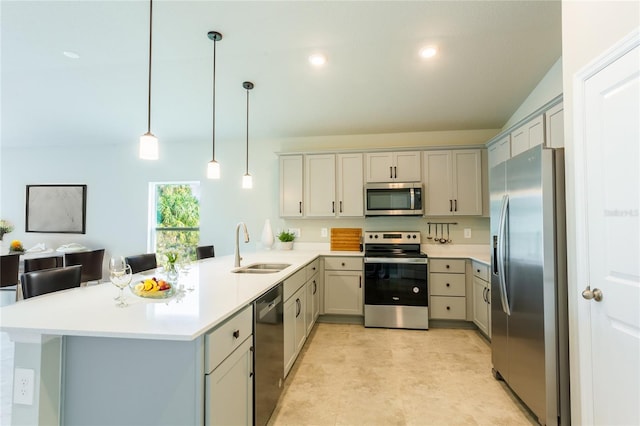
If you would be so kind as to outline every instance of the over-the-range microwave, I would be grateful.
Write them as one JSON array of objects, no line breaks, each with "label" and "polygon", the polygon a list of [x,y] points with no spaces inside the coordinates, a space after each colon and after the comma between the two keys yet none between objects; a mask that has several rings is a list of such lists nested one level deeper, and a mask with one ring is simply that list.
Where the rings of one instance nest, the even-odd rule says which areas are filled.
[{"label": "over-the-range microwave", "polygon": [[395,183],[384,183],[366,184],[364,192],[365,216],[423,216],[422,183]]}]

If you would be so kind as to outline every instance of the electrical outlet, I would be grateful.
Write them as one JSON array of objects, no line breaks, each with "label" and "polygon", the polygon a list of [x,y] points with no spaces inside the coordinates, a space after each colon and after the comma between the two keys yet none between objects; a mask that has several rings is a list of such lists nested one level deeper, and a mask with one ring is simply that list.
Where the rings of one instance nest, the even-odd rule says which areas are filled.
[{"label": "electrical outlet", "polygon": [[35,374],[33,369],[14,368],[14,387],[13,391],[15,404],[32,405],[34,396],[34,388]]},{"label": "electrical outlet", "polygon": [[328,232],[327,228],[321,228],[321,237],[326,237],[328,236]]},{"label": "electrical outlet", "polygon": [[294,234],[296,238],[300,238],[301,235],[300,228],[289,228],[289,232]]},{"label": "electrical outlet", "polygon": [[471,238],[471,228],[464,228],[464,238]]}]

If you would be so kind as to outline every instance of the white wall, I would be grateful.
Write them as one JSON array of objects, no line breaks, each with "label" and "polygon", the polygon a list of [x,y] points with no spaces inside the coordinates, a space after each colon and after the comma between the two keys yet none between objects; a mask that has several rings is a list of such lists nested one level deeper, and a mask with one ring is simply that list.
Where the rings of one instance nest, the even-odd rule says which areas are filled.
[{"label": "white wall", "polygon": [[503,127],[503,131],[516,124],[517,122],[552,100],[559,95],[563,93],[563,78],[562,71],[563,61],[560,57],[551,67],[522,104],[518,108]]},{"label": "white wall", "polygon": [[[565,135],[567,206],[567,218],[575,217],[578,208],[573,197],[575,190],[575,165],[573,131],[573,81],[574,75],[601,54],[609,47],[640,26],[640,2],[634,1],[566,1],[562,2],[563,72]],[[599,401],[593,401],[588,398],[589,394],[583,394],[583,390],[590,387],[590,383],[581,383],[580,370],[580,348],[577,341],[577,331],[580,326],[575,304],[581,300],[578,289],[584,288],[585,283],[578,283],[576,279],[577,263],[575,253],[576,231],[574,221],[567,219],[568,249],[569,318],[570,327],[572,424],[588,424],[591,420],[591,407]]]},{"label": "white wall", "polygon": [[[201,242],[214,244],[218,255],[233,253],[235,225],[240,221],[247,222],[253,242],[241,248],[248,251],[256,248],[265,219],[270,218],[274,230],[295,226],[303,229],[301,242],[329,242],[328,238],[320,238],[321,227],[364,226],[364,220],[297,221],[291,225],[278,217],[278,160],[275,152],[312,149],[362,149],[369,147],[467,145],[481,145],[496,134],[497,130],[474,131],[434,132],[381,135],[365,135],[286,139],[269,141],[250,141],[249,172],[254,176],[254,189],[248,190],[241,189],[241,178],[245,170],[245,141],[216,140],[216,158],[221,164],[223,177],[218,181],[207,180],[205,176],[206,165],[211,155],[210,141],[168,141],[160,138],[161,158],[156,162],[139,160],[137,156],[137,137],[132,137],[131,142],[100,146],[2,147],[0,153],[0,217],[16,224],[16,230],[5,236],[5,240],[20,239],[27,248],[41,241],[53,248],[65,243],[78,242],[93,248],[106,247],[106,258],[113,254],[128,255],[147,251],[147,227],[148,183],[156,181],[201,181]],[[29,184],[61,184],[65,183],[88,184],[86,235],[25,233],[25,186]],[[464,241],[468,243],[487,242],[488,223],[487,219],[469,219],[468,226],[473,228],[473,239]],[[373,221],[379,226],[399,227],[405,224],[390,219]],[[426,219],[416,224],[409,222],[411,227],[418,226],[426,232]]]}]

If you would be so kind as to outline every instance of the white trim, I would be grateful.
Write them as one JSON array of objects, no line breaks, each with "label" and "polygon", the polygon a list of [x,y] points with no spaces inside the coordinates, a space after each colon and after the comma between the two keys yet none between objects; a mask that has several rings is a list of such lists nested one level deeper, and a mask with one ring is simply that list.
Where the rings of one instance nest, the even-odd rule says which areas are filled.
[{"label": "white trim", "polygon": [[567,203],[574,208],[574,212],[568,212],[567,217],[575,217],[575,240],[568,246],[569,252],[574,251],[571,262],[568,266],[569,282],[569,311],[570,359],[572,423],[586,425],[593,425],[594,417],[593,410],[594,406],[592,372],[594,368],[591,355],[591,322],[589,304],[583,303],[581,293],[590,282],[588,271],[587,220],[586,209],[588,198],[585,182],[587,165],[584,142],[585,124],[585,87],[587,80],[640,44],[640,29],[636,29],[592,61],[575,74],[572,83],[574,92],[573,131],[573,203]]}]

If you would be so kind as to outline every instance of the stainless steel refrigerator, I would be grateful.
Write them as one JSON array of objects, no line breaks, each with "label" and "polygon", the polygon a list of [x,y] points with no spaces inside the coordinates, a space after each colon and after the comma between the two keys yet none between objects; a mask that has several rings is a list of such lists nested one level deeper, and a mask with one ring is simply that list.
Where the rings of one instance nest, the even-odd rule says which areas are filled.
[{"label": "stainless steel refrigerator", "polygon": [[491,291],[491,335],[493,374],[498,379],[503,379],[514,393],[525,403],[543,425],[570,425],[568,345],[564,169],[564,153],[562,149],[553,150],[537,146],[493,167],[489,170],[492,256]]}]

